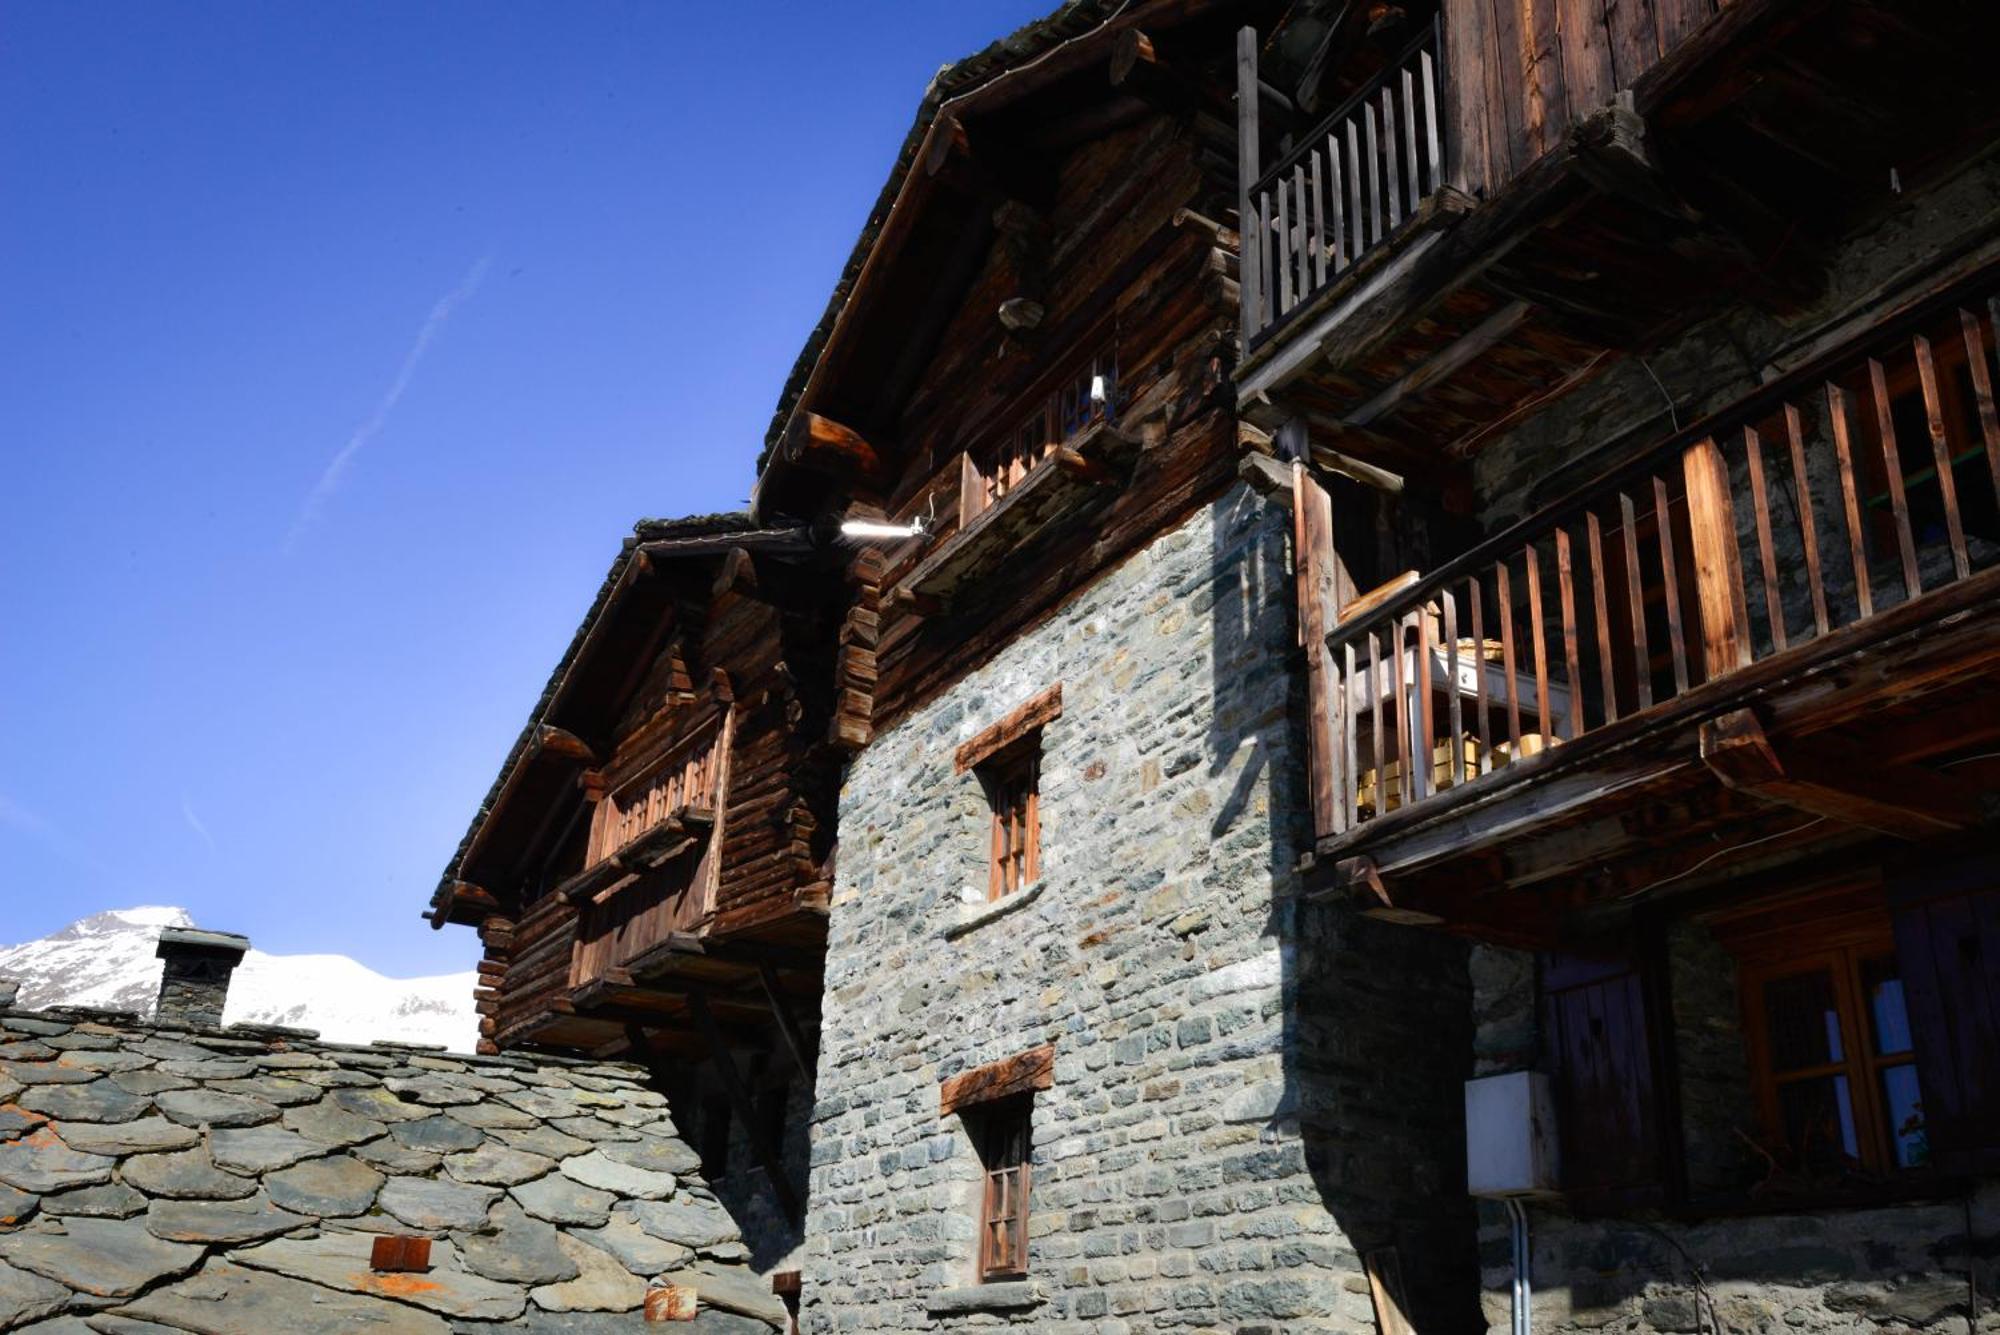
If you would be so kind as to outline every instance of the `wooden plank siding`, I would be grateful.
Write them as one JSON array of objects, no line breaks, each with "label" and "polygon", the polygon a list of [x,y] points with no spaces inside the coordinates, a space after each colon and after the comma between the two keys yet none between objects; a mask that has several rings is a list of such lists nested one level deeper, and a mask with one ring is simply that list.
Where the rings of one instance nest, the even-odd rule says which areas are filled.
[{"label": "wooden plank siding", "polygon": [[1719,11],[1719,0],[1444,0],[1446,96],[1456,155],[1453,182],[1476,195],[1496,192],[1544,154],[1559,146],[1572,125],[1606,105]]}]

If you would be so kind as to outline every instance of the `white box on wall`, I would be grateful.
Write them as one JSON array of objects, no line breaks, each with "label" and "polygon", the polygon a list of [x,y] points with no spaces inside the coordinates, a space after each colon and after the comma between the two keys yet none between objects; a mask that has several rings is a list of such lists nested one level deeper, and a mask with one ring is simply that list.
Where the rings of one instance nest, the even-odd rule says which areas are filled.
[{"label": "white box on wall", "polygon": [[1542,1072],[1522,1071],[1468,1080],[1464,1089],[1469,1194],[1493,1198],[1551,1194],[1559,1190],[1558,1151],[1553,1103],[1548,1077]]}]

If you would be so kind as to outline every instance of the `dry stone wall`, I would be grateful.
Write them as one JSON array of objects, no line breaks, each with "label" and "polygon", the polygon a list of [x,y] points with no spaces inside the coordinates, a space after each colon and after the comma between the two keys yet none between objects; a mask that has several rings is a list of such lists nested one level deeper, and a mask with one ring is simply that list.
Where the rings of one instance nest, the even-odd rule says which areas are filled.
[{"label": "dry stone wall", "polygon": [[[56,1335],[184,1330],[219,1335],[334,1332],[614,1331],[643,1328],[642,1307],[651,1281],[693,1288],[700,1302],[693,1322],[667,1327],[712,1335],[769,1335],[785,1318],[765,1279],[753,1272],[737,1226],[705,1185],[664,1104],[638,1067],[545,1057],[480,1057],[401,1045],[349,1046],[318,1043],[308,1031],[239,1026],[220,1031],[141,1023],[128,1012],[10,1010],[0,996],[0,1327]],[[401,1275],[370,1270],[371,1243],[383,1232],[432,1238],[429,1271]]]}]

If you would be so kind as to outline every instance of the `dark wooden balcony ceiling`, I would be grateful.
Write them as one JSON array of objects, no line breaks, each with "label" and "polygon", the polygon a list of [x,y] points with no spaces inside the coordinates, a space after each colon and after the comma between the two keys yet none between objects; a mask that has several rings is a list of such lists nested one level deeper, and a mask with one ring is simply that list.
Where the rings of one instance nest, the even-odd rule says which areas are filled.
[{"label": "dark wooden balcony ceiling", "polygon": [[[1605,111],[1574,124],[1565,142],[1478,205],[1445,191],[1397,245],[1289,316],[1239,368],[1245,414],[1267,426],[1303,414],[1323,441],[1353,456],[1436,480],[1509,425],[1600,371],[1615,358],[1648,349],[1725,302],[1752,299],[1784,315],[1816,293],[1829,246],[1897,203],[1896,186],[1910,191],[1987,139],[2000,116],[1988,58],[2000,36],[2000,5],[1938,2],[1911,10],[1879,0],[1740,0],[1636,82],[1632,116]],[[1290,371],[1279,370],[1287,339],[1312,328],[1338,306],[1343,313],[1317,354]],[[1440,243],[1365,302],[1352,295],[1430,229]]]},{"label": "dark wooden balcony ceiling", "polygon": [[1940,836],[2000,837],[2000,570],[1992,570],[1829,636],[1824,643],[1722,678],[1656,710],[1608,726],[1481,782],[1389,815],[1322,843],[1307,872],[1318,894],[1349,898],[1372,915],[1527,948],[1572,943],[1619,924],[1637,905],[1670,897],[1703,900],[1749,895],[1781,870],[1788,883],[1819,870],[1850,871]]}]

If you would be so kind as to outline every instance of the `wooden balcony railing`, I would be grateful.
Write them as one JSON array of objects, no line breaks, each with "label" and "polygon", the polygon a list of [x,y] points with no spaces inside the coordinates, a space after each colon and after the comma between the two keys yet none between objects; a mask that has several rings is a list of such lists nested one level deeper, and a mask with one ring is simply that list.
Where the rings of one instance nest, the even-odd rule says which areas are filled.
[{"label": "wooden balcony railing", "polygon": [[587,849],[586,868],[600,864],[667,823],[690,812],[712,814],[716,808],[728,728],[725,715],[681,741],[634,776],[607,792],[596,806]]},{"label": "wooden balcony railing", "polygon": [[1323,838],[1505,771],[1523,758],[1665,706],[1705,684],[1787,655],[1811,655],[1817,642],[2000,564],[2000,413],[1996,413],[1994,355],[2000,278],[1897,319],[1665,442],[1644,457],[1332,627],[1317,672],[1329,677],[1313,749],[1315,825]]},{"label": "wooden balcony railing", "polygon": [[1241,324],[1246,346],[1256,344],[1369,252],[1394,237],[1417,212],[1422,201],[1444,184],[1444,125],[1439,74],[1440,28],[1434,23],[1371,83],[1339,107],[1269,169],[1259,173],[1255,34],[1247,28],[1249,61],[1239,47],[1239,127],[1242,219]]}]

